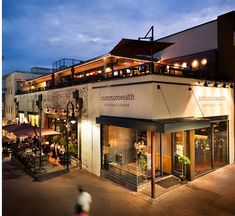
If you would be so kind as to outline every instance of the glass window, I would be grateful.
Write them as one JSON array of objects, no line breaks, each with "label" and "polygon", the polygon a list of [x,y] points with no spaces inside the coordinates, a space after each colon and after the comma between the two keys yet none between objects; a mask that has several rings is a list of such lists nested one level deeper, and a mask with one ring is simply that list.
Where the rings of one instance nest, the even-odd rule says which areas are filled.
[{"label": "glass window", "polygon": [[203,128],[201,129],[196,129],[195,132],[194,140],[195,148],[195,175],[197,175],[209,170],[212,168],[212,163],[211,156],[212,158],[211,141],[211,135],[210,137],[211,132],[210,128]]},{"label": "glass window", "polygon": [[214,167],[217,168],[221,167],[227,164],[228,164],[228,134],[227,125],[227,121],[223,122],[213,123],[214,142]]},{"label": "glass window", "polygon": [[32,126],[39,126],[39,115],[30,115],[29,113],[29,122],[30,122]]},{"label": "glass window", "polygon": [[127,128],[112,126],[103,125],[102,136],[102,142],[103,146],[102,149],[102,168],[112,174],[118,179],[123,180],[123,179],[136,185],[142,184],[146,181],[148,177],[151,173],[151,158],[151,144],[147,141],[152,139],[147,139],[147,132],[145,131]]}]

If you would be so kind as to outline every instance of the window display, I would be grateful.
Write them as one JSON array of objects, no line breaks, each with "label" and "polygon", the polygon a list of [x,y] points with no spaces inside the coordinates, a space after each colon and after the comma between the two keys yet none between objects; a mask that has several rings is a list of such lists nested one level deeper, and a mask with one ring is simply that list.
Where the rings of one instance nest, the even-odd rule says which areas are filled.
[{"label": "window display", "polygon": [[103,162],[102,160],[103,169],[113,174],[119,178],[121,178],[131,182],[137,185],[142,183],[147,180],[147,172],[151,167],[151,156],[150,152],[151,148],[147,141],[147,132],[145,131],[128,128],[119,127],[103,125],[103,134],[102,138],[103,142]]}]

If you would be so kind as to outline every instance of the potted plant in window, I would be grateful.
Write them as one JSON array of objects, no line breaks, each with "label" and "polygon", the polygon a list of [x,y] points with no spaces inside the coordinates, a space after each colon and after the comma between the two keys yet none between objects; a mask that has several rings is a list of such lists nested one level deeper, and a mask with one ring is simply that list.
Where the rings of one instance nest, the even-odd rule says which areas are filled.
[{"label": "potted plant in window", "polygon": [[145,157],[141,155],[139,158],[138,163],[142,171],[145,171],[147,168],[147,162]]},{"label": "potted plant in window", "polygon": [[185,183],[186,181],[187,183],[186,175],[187,175],[186,171],[187,173],[187,165],[189,165],[191,163],[189,158],[186,156],[182,154],[178,156],[178,159],[179,161],[182,165],[182,174],[180,176],[180,180]]}]

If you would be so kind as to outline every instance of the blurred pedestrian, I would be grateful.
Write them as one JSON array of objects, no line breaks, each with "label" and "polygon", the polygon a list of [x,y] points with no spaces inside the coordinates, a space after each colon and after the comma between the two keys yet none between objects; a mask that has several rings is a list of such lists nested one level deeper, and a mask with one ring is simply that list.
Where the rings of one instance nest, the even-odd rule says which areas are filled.
[{"label": "blurred pedestrian", "polygon": [[92,199],[90,194],[88,192],[84,191],[84,190],[81,186],[77,186],[79,187],[77,188],[79,192],[79,194],[77,198],[77,202],[75,208],[75,212],[76,210],[75,215],[78,216],[88,216],[88,214],[90,210],[90,204],[92,203]]}]

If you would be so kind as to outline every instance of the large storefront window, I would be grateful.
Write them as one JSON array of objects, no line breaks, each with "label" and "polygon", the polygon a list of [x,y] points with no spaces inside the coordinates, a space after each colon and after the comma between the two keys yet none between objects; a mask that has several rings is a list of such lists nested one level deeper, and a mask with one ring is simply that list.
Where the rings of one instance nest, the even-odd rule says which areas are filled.
[{"label": "large storefront window", "polygon": [[114,176],[120,180],[124,180],[133,184],[138,185],[144,183],[150,177],[151,173],[151,138],[147,135],[147,131],[138,130],[129,128],[110,126],[105,125],[103,128],[103,138],[102,136],[103,144],[103,154],[102,163],[103,169],[107,171]]},{"label": "large storefront window", "polygon": [[28,115],[29,121],[30,122],[32,126],[39,126],[39,115],[34,115],[30,114]]},{"label": "large storefront window", "polygon": [[195,132],[195,137],[194,141],[195,147],[195,175],[197,175],[212,169],[212,157],[211,138],[211,132],[210,128],[203,128],[201,129],[196,129]]},{"label": "large storefront window", "polygon": [[212,125],[214,136],[214,168],[218,168],[223,166],[227,164],[228,162],[228,137],[227,122],[221,121],[223,122],[213,123]]}]

